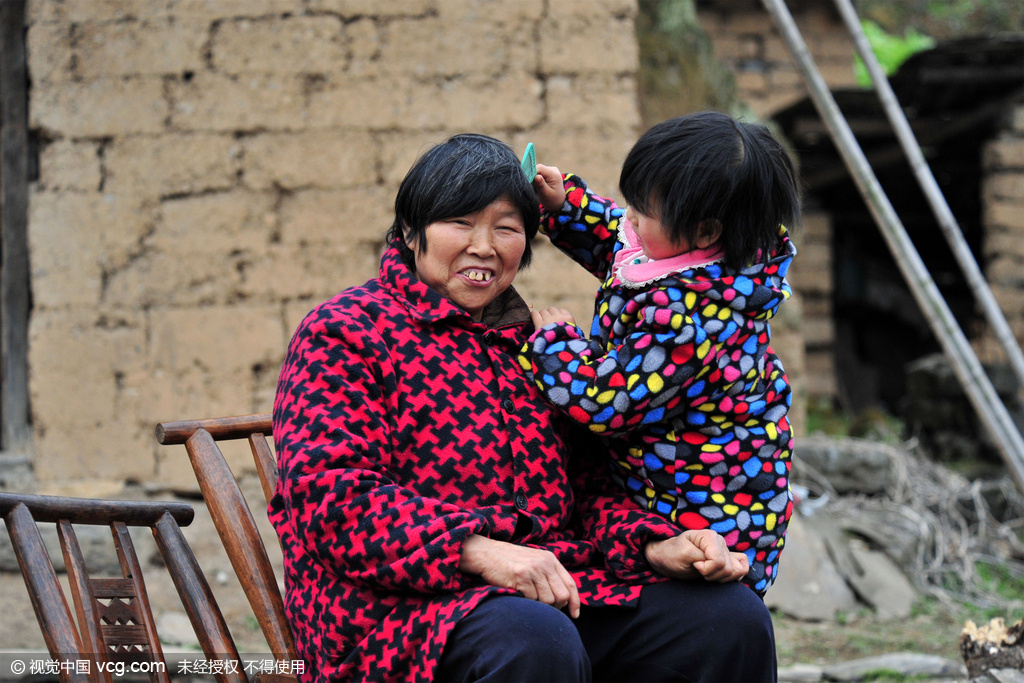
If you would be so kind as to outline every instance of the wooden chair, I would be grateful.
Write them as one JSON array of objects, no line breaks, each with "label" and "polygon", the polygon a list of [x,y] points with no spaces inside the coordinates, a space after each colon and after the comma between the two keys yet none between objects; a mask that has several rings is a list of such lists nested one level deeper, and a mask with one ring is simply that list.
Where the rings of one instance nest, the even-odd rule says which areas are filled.
[{"label": "wooden chair", "polygon": [[275,659],[280,662],[298,660],[292,635],[285,617],[283,602],[274,571],[249,506],[217,442],[238,439],[247,440],[255,462],[265,499],[260,505],[263,509],[273,495],[278,479],[277,464],[267,439],[272,436],[272,422],[269,413],[243,416],[159,423],[156,428],[156,440],[163,445],[184,444],[212,519],[237,576]]},{"label": "wooden chair", "polygon": [[[245,682],[247,678],[224,619],[180,526],[191,524],[195,512],[187,503],[101,500],[49,496],[0,493],[0,515],[4,519],[50,655],[63,664],[59,677],[66,682],[92,681],[111,683],[110,665],[152,662],[161,664],[149,668],[151,681],[171,682],[159,640],[141,568],[128,527],[149,527],[208,660],[231,660],[239,662],[236,672],[222,671],[215,676],[220,682]],[[74,525],[109,525],[122,574],[114,578],[92,576],[88,571]],[[55,523],[77,617],[77,626],[40,533],[36,523]]]}]

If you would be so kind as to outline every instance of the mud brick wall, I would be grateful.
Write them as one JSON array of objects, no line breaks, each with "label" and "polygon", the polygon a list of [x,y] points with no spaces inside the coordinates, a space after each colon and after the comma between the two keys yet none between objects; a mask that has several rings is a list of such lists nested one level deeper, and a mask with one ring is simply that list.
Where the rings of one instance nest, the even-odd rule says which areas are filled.
[{"label": "mud brick wall", "polygon": [[[983,178],[982,183],[984,239],[984,274],[992,289],[995,298],[1020,344],[1024,345],[1024,102],[1019,102],[1009,108],[1003,120],[1000,133],[986,145],[982,152]],[[990,331],[985,330],[974,344],[982,358],[991,362],[1005,361],[1005,352]]]},{"label": "mud brick wall", "polygon": [[[573,2],[485,0],[29,0],[27,44],[31,80],[30,125],[39,135],[39,178],[31,186],[29,230],[31,261],[30,381],[36,478],[41,491],[101,496],[131,481],[175,489],[191,488],[194,478],[181,448],[157,448],[152,433],[157,421],[270,410],[279,365],[292,330],[312,305],[374,275],[397,184],[425,145],[464,130],[493,134],[520,150],[533,140],[541,161],[576,171],[604,193],[614,194],[620,162],[637,135],[635,0]],[[516,281],[528,300],[542,305],[563,304],[588,321],[595,281],[539,240],[534,265]]]},{"label": "mud brick wall", "polygon": [[[804,98],[807,94],[802,78],[771,18],[759,0],[698,0],[698,20],[711,41],[715,58],[728,68],[735,77],[737,96],[759,116],[766,117]],[[850,87],[856,85],[853,67],[854,46],[832,2],[812,0],[791,0],[787,5],[824,80],[833,88]]]}]

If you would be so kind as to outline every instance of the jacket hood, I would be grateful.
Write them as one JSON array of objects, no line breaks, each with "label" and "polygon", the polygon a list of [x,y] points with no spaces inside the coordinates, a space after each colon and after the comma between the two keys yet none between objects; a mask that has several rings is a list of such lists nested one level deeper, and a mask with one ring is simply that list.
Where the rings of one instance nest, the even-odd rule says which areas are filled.
[{"label": "jacket hood", "polygon": [[780,240],[778,248],[767,262],[751,265],[732,273],[717,263],[680,272],[677,276],[677,281],[684,289],[706,297],[723,305],[735,312],[756,320],[768,320],[774,316],[782,302],[791,297],[792,291],[786,277],[790,265],[797,252],[785,227],[780,226]]}]

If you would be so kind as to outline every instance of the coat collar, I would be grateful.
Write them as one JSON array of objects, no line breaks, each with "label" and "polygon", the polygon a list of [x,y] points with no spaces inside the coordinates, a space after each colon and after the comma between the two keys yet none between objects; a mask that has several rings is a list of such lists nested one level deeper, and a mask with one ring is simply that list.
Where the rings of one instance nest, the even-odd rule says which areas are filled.
[{"label": "coat collar", "polygon": [[428,323],[450,318],[462,320],[465,324],[479,326],[487,330],[520,325],[530,320],[528,305],[511,286],[485,308],[482,322],[475,322],[468,312],[417,279],[408,265],[404,262],[398,249],[392,245],[387,248],[382,257],[379,273],[380,279],[386,287],[409,311],[412,318]]}]

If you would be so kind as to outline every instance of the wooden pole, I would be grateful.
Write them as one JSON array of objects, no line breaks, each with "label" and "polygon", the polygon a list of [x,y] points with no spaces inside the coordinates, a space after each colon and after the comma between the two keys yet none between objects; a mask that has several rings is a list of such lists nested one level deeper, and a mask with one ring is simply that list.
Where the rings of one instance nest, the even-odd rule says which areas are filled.
[{"label": "wooden pole", "polygon": [[964,273],[971,291],[976,298],[996,338],[1004,349],[1012,370],[1016,375],[1020,388],[1024,388],[1024,356],[1014,334],[993,295],[931,170],[886,76],[872,50],[851,0],[834,0],[861,57],[885,111],[914,173],[929,203],[943,233]]},{"label": "wooden pole", "polygon": [[24,0],[0,0],[0,263],[0,403],[2,422],[0,430],[0,448],[9,453],[25,454],[31,447],[31,435],[29,416],[28,367],[29,268],[27,235],[28,195],[28,156],[27,77],[24,38]]},{"label": "wooden pole", "polygon": [[1020,490],[1024,492],[1024,441],[926,268],[895,211],[881,187],[823,78],[818,70],[800,33],[783,0],[761,0],[776,24],[802,74],[812,99],[858,188],[864,198],[917,302],[939,340],[979,418],[995,441],[999,451],[1015,478]]}]

